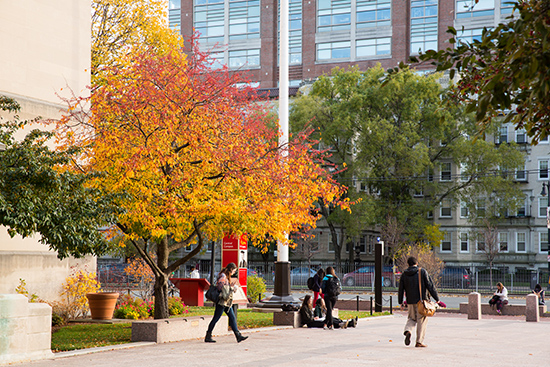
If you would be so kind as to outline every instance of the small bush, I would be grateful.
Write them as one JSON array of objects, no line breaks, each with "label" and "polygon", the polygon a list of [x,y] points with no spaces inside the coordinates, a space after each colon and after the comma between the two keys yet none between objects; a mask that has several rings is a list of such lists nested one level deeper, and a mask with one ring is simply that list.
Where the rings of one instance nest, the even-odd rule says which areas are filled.
[{"label": "small bush", "polygon": [[131,319],[135,320],[140,319],[147,318],[150,316],[149,311],[149,304],[142,300],[143,299],[135,298],[129,295],[125,295],[120,297],[115,308],[114,317],[120,319]]},{"label": "small bush", "polygon": [[19,286],[15,289],[17,293],[23,295],[27,297],[29,302],[33,303],[40,302],[38,295],[34,294],[29,294],[29,293],[26,287],[26,282],[24,279],[20,278],[20,282]]},{"label": "small bush", "polygon": [[66,278],[61,295],[66,297],[66,300],[68,308],[68,317],[71,319],[75,319],[78,317],[83,317],[87,315],[89,310],[88,301],[86,297],[86,293],[95,293],[99,291],[101,287],[95,272],[87,272],[83,270],[80,270],[75,272],[70,276]]},{"label": "small bush", "polygon": [[247,295],[251,303],[261,299],[266,291],[266,287],[264,279],[254,275],[247,277]]},{"label": "small bush", "polygon": [[67,305],[62,303],[56,302],[52,303],[49,304],[52,308],[52,326],[62,326],[67,324],[68,323],[69,315],[69,310]]},{"label": "small bush", "polygon": [[175,316],[184,314],[189,312],[187,307],[181,299],[182,298],[176,297],[169,297],[168,302],[169,314]]}]

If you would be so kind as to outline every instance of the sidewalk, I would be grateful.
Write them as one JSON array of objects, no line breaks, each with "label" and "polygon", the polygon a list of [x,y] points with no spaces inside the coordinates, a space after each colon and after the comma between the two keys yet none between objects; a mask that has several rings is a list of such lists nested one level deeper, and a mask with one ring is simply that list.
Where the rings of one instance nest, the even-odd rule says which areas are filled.
[{"label": "sidewalk", "polygon": [[512,317],[487,318],[477,321],[467,319],[465,315],[437,314],[429,320],[425,343],[429,348],[406,347],[403,342],[403,330],[406,320],[404,312],[392,316],[360,319],[358,327],[345,330],[270,328],[245,331],[251,338],[237,345],[233,336],[218,337],[215,344],[204,343],[202,339],[173,343],[147,345],[35,362],[26,364],[33,367],[52,366],[91,366],[95,367],[110,366],[122,367],[151,366],[235,366],[243,367],[272,366],[313,366],[322,365],[351,367],[368,365],[389,367],[394,366],[486,366],[495,364],[499,366],[543,366],[549,364],[547,340],[550,330],[550,322],[527,323],[524,318]]}]

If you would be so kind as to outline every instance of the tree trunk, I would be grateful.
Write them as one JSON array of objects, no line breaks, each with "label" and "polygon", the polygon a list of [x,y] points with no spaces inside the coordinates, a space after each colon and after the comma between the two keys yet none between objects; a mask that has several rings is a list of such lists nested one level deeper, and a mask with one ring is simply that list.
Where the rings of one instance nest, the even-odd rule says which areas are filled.
[{"label": "tree trunk", "polygon": [[168,276],[165,274],[163,274],[159,277],[155,277],[154,296],[155,294],[154,307],[154,319],[165,319],[169,318],[168,299],[168,284],[167,286]]}]

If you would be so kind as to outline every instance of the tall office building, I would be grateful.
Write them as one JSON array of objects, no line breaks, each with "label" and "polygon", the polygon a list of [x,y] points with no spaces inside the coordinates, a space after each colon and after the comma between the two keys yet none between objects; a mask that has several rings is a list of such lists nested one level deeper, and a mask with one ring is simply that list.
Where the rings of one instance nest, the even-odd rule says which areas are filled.
[{"label": "tall office building", "polygon": [[[508,4],[509,0],[481,0],[477,3],[472,0],[289,0],[289,46],[290,86],[298,86],[302,81],[313,79],[335,67],[344,67],[355,65],[364,70],[380,62],[384,68],[393,67],[421,51],[449,47],[447,29],[451,25],[462,30],[459,36],[467,41],[480,35],[483,27],[493,27],[510,14],[512,7]],[[247,70],[253,81],[258,83],[261,88],[278,87],[278,0],[169,0],[169,25],[184,35],[191,35],[194,29],[201,34],[200,41],[202,49],[213,51],[213,56],[234,69]]]}]

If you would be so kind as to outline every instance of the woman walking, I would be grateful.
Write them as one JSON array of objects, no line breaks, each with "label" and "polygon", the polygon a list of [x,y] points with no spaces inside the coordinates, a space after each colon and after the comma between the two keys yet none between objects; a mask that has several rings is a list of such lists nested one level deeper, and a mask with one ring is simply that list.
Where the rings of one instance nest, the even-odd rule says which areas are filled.
[{"label": "woman walking", "polygon": [[208,327],[205,339],[205,342],[212,343],[216,341],[212,339],[212,332],[216,324],[224,312],[226,313],[229,319],[229,324],[235,335],[238,343],[247,339],[249,336],[242,336],[238,329],[235,315],[232,308],[233,297],[233,293],[237,290],[237,286],[231,287],[230,280],[231,276],[236,272],[237,268],[236,263],[230,263],[218,274],[217,287],[220,292],[220,297],[215,307],[214,315]]}]

